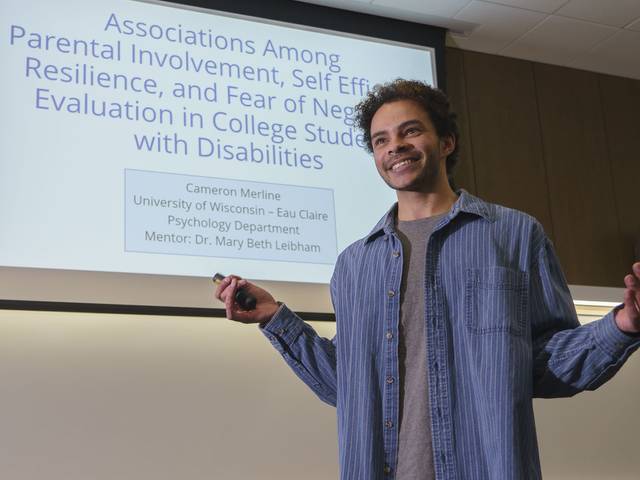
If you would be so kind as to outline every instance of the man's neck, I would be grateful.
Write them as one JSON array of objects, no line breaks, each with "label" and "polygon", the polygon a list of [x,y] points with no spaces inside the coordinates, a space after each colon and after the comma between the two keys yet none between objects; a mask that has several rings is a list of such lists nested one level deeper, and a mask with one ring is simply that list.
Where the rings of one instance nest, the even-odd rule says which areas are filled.
[{"label": "man's neck", "polygon": [[427,192],[397,191],[398,203],[398,221],[410,221],[429,217],[448,212],[456,201],[458,196],[447,183],[446,186],[441,188],[436,191]]}]

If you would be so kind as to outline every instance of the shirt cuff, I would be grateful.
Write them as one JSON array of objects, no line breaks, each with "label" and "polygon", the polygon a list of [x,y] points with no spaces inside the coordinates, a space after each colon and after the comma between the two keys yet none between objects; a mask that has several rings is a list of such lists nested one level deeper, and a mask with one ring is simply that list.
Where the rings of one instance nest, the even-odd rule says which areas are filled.
[{"label": "shirt cuff", "polygon": [[277,349],[283,344],[290,344],[294,342],[302,332],[304,323],[302,319],[289,309],[285,304],[281,304],[280,308],[276,312],[269,322],[262,324],[258,327]]},{"label": "shirt cuff", "polygon": [[640,338],[626,333],[620,330],[615,322],[614,315],[617,307],[597,322],[594,333],[597,344],[613,357],[623,357],[640,347]]}]

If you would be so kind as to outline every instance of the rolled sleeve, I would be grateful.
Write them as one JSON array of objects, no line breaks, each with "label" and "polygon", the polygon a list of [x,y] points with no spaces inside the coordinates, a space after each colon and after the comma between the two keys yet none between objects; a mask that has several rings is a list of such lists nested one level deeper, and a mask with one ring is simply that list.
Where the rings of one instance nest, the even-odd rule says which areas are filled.
[{"label": "rolled sleeve", "polygon": [[625,359],[640,346],[640,337],[627,334],[622,331],[617,327],[614,317],[615,313],[621,306],[617,307],[596,323],[593,334],[595,342],[601,349],[613,358],[618,358]]},{"label": "rolled sleeve", "polygon": [[279,352],[296,375],[302,380],[317,394],[319,398],[332,406],[336,406],[336,350],[334,341],[318,336],[314,329],[288,308],[283,303],[269,322],[259,327],[275,348]]},{"label": "rolled sleeve", "polygon": [[282,353],[283,349],[282,344],[293,344],[302,332],[304,324],[303,320],[288,308],[285,304],[281,304],[280,308],[276,312],[270,321],[263,325],[260,325],[260,329],[273,345]]}]

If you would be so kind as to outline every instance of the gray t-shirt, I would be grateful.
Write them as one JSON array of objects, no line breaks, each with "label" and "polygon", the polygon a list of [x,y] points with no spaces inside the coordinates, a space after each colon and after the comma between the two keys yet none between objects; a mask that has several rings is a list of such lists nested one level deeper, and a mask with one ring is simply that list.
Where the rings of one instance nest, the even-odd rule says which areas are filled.
[{"label": "gray t-shirt", "polygon": [[427,244],[433,229],[445,214],[435,216],[411,221],[398,221],[396,230],[403,247],[403,271],[401,287],[399,357],[400,378],[401,384],[400,395],[398,461],[395,480],[435,480],[431,432],[431,422],[428,389],[427,357],[425,329],[425,261]]}]

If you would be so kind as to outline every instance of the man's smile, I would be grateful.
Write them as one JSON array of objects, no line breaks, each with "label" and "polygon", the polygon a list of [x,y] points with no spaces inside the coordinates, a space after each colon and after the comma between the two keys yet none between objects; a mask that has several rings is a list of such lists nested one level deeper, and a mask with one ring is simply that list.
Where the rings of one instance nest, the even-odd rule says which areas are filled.
[{"label": "man's smile", "polygon": [[394,172],[402,171],[407,166],[419,160],[419,156],[412,156],[410,157],[406,157],[399,159],[394,160],[394,161],[388,169]]}]

